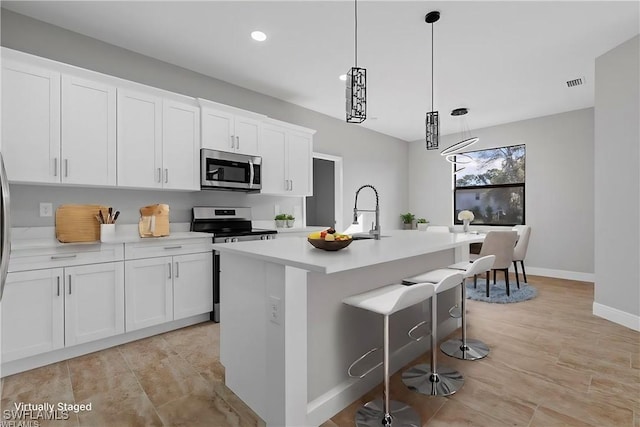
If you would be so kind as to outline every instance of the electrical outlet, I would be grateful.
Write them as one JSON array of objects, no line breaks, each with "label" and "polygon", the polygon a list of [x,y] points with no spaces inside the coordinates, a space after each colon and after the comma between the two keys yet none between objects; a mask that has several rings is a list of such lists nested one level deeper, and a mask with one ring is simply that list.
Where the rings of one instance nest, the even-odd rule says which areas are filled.
[{"label": "electrical outlet", "polygon": [[281,301],[278,297],[270,296],[269,299],[269,306],[268,313],[270,321],[276,324],[280,324],[281,310]]},{"label": "electrical outlet", "polygon": [[42,217],[51,217],[52,215],[52,203],[46,202],[44,202],[39,204],[39,216]]}]

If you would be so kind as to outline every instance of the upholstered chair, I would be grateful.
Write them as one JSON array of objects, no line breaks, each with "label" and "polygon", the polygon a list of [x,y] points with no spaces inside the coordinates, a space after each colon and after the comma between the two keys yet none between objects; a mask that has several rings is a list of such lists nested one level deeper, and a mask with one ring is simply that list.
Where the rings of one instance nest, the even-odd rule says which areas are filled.
[{"label": "upholstered chair", "polygon": [[517,263],[520,262],[525,284],[527,280],[524,264],[524,260],[526,256],[531,231],[531,227],[527,225],[515,225],[512,230],[518,232],[518,240],[514,248],[513,260],[513,264],[515,272],[517,285],[519,289],[520,286]]}]

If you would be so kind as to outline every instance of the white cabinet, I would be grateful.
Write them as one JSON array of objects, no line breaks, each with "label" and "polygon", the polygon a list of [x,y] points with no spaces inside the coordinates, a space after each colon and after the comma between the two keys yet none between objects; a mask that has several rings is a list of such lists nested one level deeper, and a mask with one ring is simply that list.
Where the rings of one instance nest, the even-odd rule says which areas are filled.
[{"label": "white cabinet", "polygon": [[162,159],[164,172],[163,189],[200,190],[200,164],[199,160],[200,134],[200,112],[198,107],[171,100],[165,99],[163,103],[163,129],[162,138],[163,144]]},{"label": "white cabinet", "polygon": [[122,261],[109,263],[9,273],[3,298],[2,317],[2,361],[6,362],[123,333],[124,329],[124,278]]},{"label": "white cabinet", "polygon": [[116,90],[114,86],[69,75],[62,75],[62,138],[60,174],[61,182],[70,184],[112,186],[116,186]]},{"label": "white cabinet", "polygon": [[249,118],[249,112],[245,115],[227,111],[213,107],[214,103],[205,100],[201,100],[202,142],[201,147],[205,148],[251,155],[257,155],[259,151],[259,146],[261,123],[259,116]]},{"label": "white cabinet", "polygon": [[161,98],[154,94],[118,89],[117,94],[117,127],[118,141],[117,178],[118,186],[142,188],[163,188],[181,190],[199,190],[199,125],[198,108],[181,102]]},{"label": "white cabinet", "polygon": [[174,304],[174,320],[176,320],[203,313],[211,312],[213,309],[213,291],[212,252],[184,255],[174,257],[174,280],[173,284]]},{"label": "white cabinet", "polygon": [[2,66],[2,134],[3,155],[9,181],[24,182],[54,183],[60,181],[60,73],[51,70],[12,60],[3,57]]},{"label": "white cabinet", "polygon": [[65,302],[65,346],[75,345],[100,339],[124,333],[124,306],[124,267],[123,262],[114,262],[70,267],[64,268]]},{"label": "white cabinet", "polygon": [[62,278],[63,268],[8,273],[2,304],[2,361],[6,362],[58,349],[64,347],[64,300]]},{"label": "white cabinet", "polygon": [[261,147],[260,154],[262,158],[262,194],[272,194],[294,196],[306,196],[312,194],[312,162],[313,150],[312,146],[313,134],[311,130],[307,132],[272,122],[263,125]]},{"label": "white cabinet", "polygon": [[[213,274],[212,269],[213,257],[210,247],[210,238],[186,241],[135,243],[125,245],[126,258],[125,267],[126,327],[127,332],[200,314],[208,313],[213,310]],[[157,256],[164,253],[167,256]]]}]

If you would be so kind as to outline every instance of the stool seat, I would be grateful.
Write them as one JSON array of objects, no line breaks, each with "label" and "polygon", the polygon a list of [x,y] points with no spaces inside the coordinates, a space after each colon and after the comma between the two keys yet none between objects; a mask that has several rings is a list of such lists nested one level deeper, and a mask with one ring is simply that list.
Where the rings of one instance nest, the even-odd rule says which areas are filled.
[{"label": "stool seat", "polygon": [[416,283],[437,283],[454,273],[461,273],[458,269],[445,268],[441,269],[434,270],[415,276],[409,278],[403,279],[402,283],[408,285],[412,285]]},{"label": "stool seat", "polygon": [[409,287],[399,284],[394,284],[385,286],[348,297],[342,300],[343,303],[349,305],[377,313],[383,315],[389,315],[430,298],[434,291],[434,287],[433,283],[419,283]]},{"label": "stool seat", "polygon": [[470,261],[464,261],[458,262],[454,264],[448,266],[447,268],[452,269],[460,270],[465,271],[472,263],[471,259]]}]

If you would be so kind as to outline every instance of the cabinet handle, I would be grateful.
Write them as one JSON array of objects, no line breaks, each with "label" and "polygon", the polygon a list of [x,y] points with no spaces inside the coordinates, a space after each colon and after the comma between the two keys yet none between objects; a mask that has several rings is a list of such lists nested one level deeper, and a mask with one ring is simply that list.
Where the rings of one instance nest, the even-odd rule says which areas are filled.
[{"label": "cabinet handle", "polygon": [[290,191],[293,191],[293,180],[290,180]]},{"label": "cabinet handle", "polygon": [[74,254],[70,255],[64,255],[50,256],[51,260],[69,259],[74,258],[78,255],[77,254]]},{"label": "cabinet handle", "polygon": [[64,159],[64,176],[67,177],[68,177],[69,166],[69,162],[68,159]]},{"label": "cabinet handle", "polygon": [[168,269],[169,273],[168,274],[168,278],[171,279],[172,277],[172,263],[168,263]]},{"label": "cabinet handle", "polygon": [[161,168],[157,168],[158,174],[158,181],[156,182],[161,183],[162,181],[162,170]]},{"label": "cabinet handle", "polygon": [[231,137],[231,148],[235,148],[235,138],[232,134]]},{"label": "cabinet handle", "polygon": [[57,296],[60,296],[60,276],[57,276]]},{"label": "cabinet handle", "polygon": [[71,275],[68,276],[69,288],[69,295],[73,294],[72,293],[72,292]]},{"label": "cabinet handle", "polygon": [[169,169],[165,168],[165,183],[168,183],[168,170]]},{"label": "cabinet handle", "polygon": [[56,156],[54,159],[54,176],[58,176],[58,159]]},{"label": "cabinet handle", "polygon": [[178,249],[182,248],[182,245],[175,245],[177,246],[172,246],[164,247],[165,250]]},{"label": "cabinet handle", "polygon": [[179,278],[179,262],[176,262],[175,265],[175,278]]},{"label": "cabinet handle", "polygon": [[239,136],[234,137],[236,138],[236,149],[240,149],[240,147]]}]

